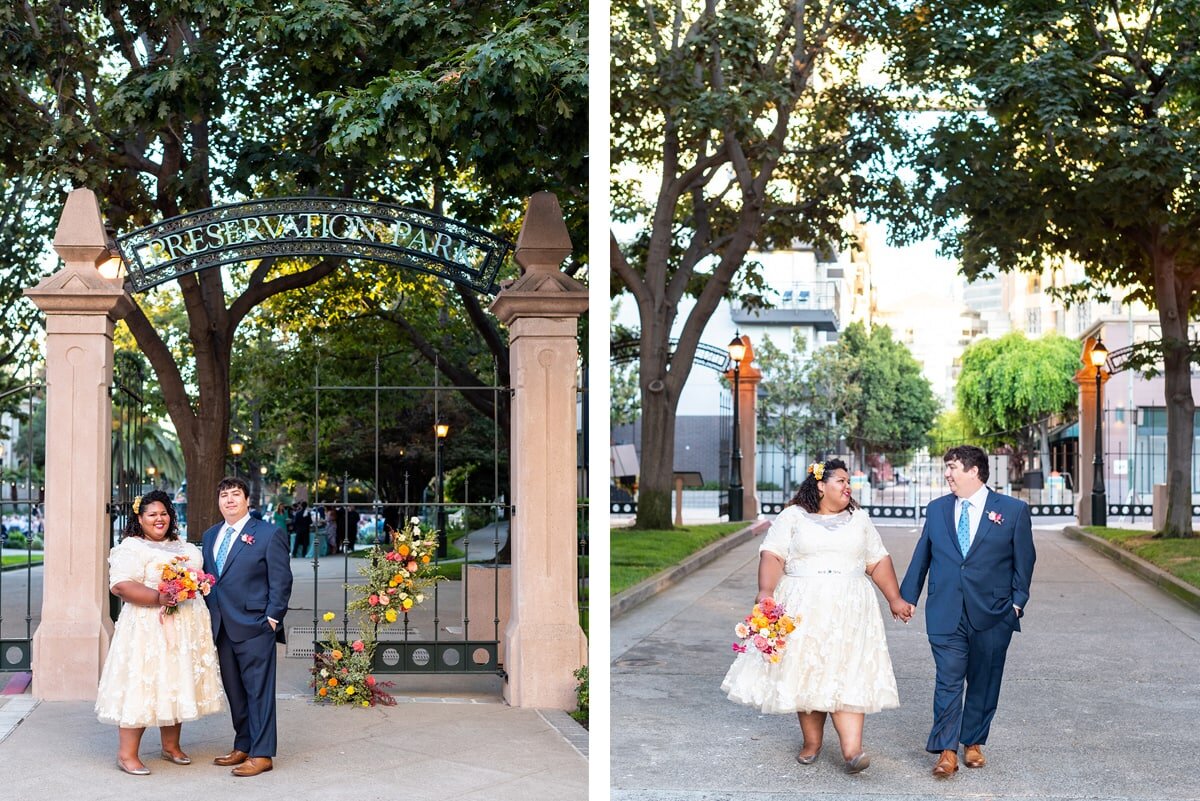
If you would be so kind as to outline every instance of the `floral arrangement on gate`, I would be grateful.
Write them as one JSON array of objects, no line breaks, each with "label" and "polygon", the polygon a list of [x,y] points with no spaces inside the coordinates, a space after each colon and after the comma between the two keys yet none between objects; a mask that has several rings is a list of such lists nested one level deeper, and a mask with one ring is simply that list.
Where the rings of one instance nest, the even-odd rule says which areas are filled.
[{"label": "floral arrangement on gate", "polygon": [[367,579],[364,584],[346,585],[348,589],[360,596],[347,606],[352,610],[365,611],[372,624],[394,623],[398,617],[424,601],[424,591],[443,577],[437,576],[434,561],[437,545],[436,530],[422,530],[419,517],[411,517],[400,530],[391,530],[387,545],[376,545],[368,556],[367,562],[358,572]]},{"label": "floral arrangement on gate", "polygon": [[[327,640],[320,642],[315,650],[310,684],[314,692],[314,700],[318,703],[369,707],[377,704],[394,706],[396,702],[386,688],[394,685],[389,681],[378,681],[371,672],[375,641],[365,633],[357,639],[343,643],[332,629]],[[322,618],[328,623],[335,618],[334,612],[326,612]]]},{"label": "floral arrangement on gate", "polygon": [[754,606],[752,611],[744,620],[735,626],[735,634],[741,641],[733,643],[733,650],[738,653],[747,653],[752,646],[767,661],[774,663],[780,662],[787,643],[786,638],[795,628],[800,617],[788,615],[783,605],[776,602],[771,598],[765,598]]},{"label": "floral arrangement on gate", "polygon": [[[160,580],[157,587],[158,591],[173,599],[177,604],[199,596],[207,596],[217,581],[213,575],[188,567],[188,557],[178,554],[163,566]],[[175,614],[179,609],[178,605],[161,606],[161,614]]]}]

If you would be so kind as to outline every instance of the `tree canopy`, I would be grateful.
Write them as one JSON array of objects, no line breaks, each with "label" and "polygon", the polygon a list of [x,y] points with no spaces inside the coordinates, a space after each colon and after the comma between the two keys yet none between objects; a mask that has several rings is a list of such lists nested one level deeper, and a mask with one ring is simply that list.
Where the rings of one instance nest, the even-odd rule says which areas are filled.
[{"label": "tree canopy", "polygon": [[[873,326],[869,332],[864,324],[855,321],[843,331],[835,347],[840,357],[850,365],[846,385],[854,387],[862,395],[845,422],[847,442],[865,463],[866,453],[887,453],[894,464],[906,463],[910,452],[927,445],[927,435],[938,413],[938,404],[929,381],[922,374],[920,366],[906,347],[894,339],[889,326]],[[834,391],[845,391],[837,387],[830,387]]]},{"label": "tree canopy", "polygon": [[[0,55],[7,66],[0,79],[0,160],[43,189],[39,199],[52,217],[69,187],[83,184],[96,190],[108,223],[122,231],[189,211],[251,197],[322,194],[393,202],[442,213],[481,227],[514,234],[526,197],[534,187],[558,193],[578,245],[585,219],[585,8],[578,2],[455,3],[437,7],[409,0],[362,4],[307,0],[281,5],[265,0],[166,1],[131,4],[103,1],[91,4],[25,3],[0,7]],[[193,523],[200,527],[215,518],[215,485],[223,466],[230,423],[230,363],[238,326],[258,304],[279,293],[312,285],[341,266],[335,258],[313,263],[267,259],[238,269],[186,275],[177,282],[188,322],[180,341],[169,343],[140,302],[126,323],[151,362],[186,457]],[[463,294],[457,301],[482,318],[480,300]]]},{"label": "tree canopy", "polygon": [[[759,274],[747,267],[752,251],[809,242],[822,247],[851,239],[844,223],[853,208],[869,209],[884,201],[893,176],[874,182],[868,175],[885,171],[885,150],[901,141],[886,95],[861,79],[879,6],[854,0],[813,4],[799,0],[773,4],[742,0],[696,4],[681,0],[619,1],[612,4],[611,44],[613,80],[611,103],[612,216],[618,225],[610,242],[615,291],[633,295],[641,319],[639,377],[642,390],[643,433],[638,527],[669,528],[675,413],[705,325],[723,298],[760,306],[768,300]],[[687,295],[696,300],[678,332],[673,353],[670,344],[681,300]]]},{"label": "tree canopy", "polygon": [[1041,471],[1049,472],[1049,427],[1054,419],[1074,409],[1078,398],[1078,388],[1072,380],[1080,365],[1080,346],[1078,342],[1053,332],[1035,340],[1028,339],[1023,332],[1016,331],[994,340],[981,340],[968,347],[962,355],[962,368],[956,387],[956,400],[959,413],[973,436],[987,435],[989,443],[1014,445],[1023,450],[1037,450],[1041,455]]},{"label": "tree canopy", "polygon": [[1145,301],[1159,310],[1168,414],[1167,535],[1190,536],[1193,416],[1187,321],[1196,308],[1200,279],[1200,189],[1195,166],[1200,160],[1200,63],[1196,58],[1200,21],[1194,2],[1139,1],[1099,4],[1086,0],[1046,3],[1039,0],[950,0],[899,6],[889,27],[895,77],[957,112],[946,114],[910,151],[915,213],[894,222],[909,239],[936,233],[969,277],[1007,270],[1041,271],[1050,259],[1069,258],[1084,266],[1088,280],[1064,293],[1066,298],[1104,297],[1114,292]]}]

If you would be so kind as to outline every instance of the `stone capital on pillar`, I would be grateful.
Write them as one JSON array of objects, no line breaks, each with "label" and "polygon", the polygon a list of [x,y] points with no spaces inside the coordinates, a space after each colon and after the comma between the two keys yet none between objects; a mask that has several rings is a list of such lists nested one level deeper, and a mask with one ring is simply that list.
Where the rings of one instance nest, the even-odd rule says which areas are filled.
[{"label": "stone capital on pillar", "polygon": [[[1076,474],[1076,506],[1077,518],[1080,525],[1092,525],[1091,496],[1094,482],[1093,475],[1093,465],[1095,454],[1095,429],[1097,421],[1097,368],[1091,362],[1091,354],[1097,340],[1090,337],[1085,340],[1081,358],[1082,366],[1072,378],[1079,387],[1079,419],[1078,462]],[[1099,368],[1101,392],[1111,374],[1103,368]]]},{"label": "stone capital on pillar", "polygon": [[[754,520],[759,516],[760,507],[757,492],[757,389],[763,378],[762,372],[754,363],[754,352],[749,335],[740,335],[745,348],[745,354],[740,364],[738,377],[739,429],[739,444],[742,452],[741,475],[743,490],[743,520]],[[733,369],[724,372],[732,387]]]},{"label": "stone capital on pillar", "polygon": [[118,279],[104,279],[96,269],[108,256],[108,244],[95,194],[84,188],[69,194],[53,243],[65,265],[24,293],[46,314],[46,450],[45,541],[41,621],[32,640],[33,696],[46,700],[93,700],[113,629],[109,616],[107,554],[112,533],[106,508],[111,480],[111,403],[109,392],[112,376],[114,324],[133,308]]},{"label": "stone capital on pillar", "polygon": [[509,532],[512,539],[512,606],[505,636],[506,699],[512,706],[572,709],[576,706],[574,671],[587,662],[587,640],[579,624],[577,569],[577,435],[578,317],[587,310],[587,287],[560,272],[561,262],[573,251],[556,197],[544,191],[531,197],[514,256],[523,269],[520,277],[502,289],[490,309],[509,329],[510,367],[513,389],[510,436],[513,513]]}]

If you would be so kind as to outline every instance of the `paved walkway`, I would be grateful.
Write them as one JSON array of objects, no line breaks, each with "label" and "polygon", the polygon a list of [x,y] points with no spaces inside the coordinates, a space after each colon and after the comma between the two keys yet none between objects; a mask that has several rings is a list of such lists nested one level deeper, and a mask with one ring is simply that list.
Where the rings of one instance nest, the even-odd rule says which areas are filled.
[{"label": "paved walkway", "polygon": [[[506,801],[582,801],[588,797],[587,732],[563,711],[511,708],[502,701],[502,679],[494,675],[449,676],[429,675],[392,676],[398,706],[365,708],[315,706],[310,700],[308,658],[291,656],[281,644],[278,654],[279,754],[274,771],[251,779],[238,779],[209,761],[231,747],[232,731],[227,711],[183,725],[183,745],[195,764],[182,768],[158,759],[158,731],[148,730],[140,754],[153,773],[147,777],[124,776],[115,766],[116,728],[97,722],[90,702],[35,702],[29,694],[0,695],[0,764],[4,764],[4,797],[15,799],[60,798],[72,801],[161,797],[278,801],[282,799],[394,799]],[[287,626],[311,626],[314,599],[311,560],[292,560],[296,581]],[[340,610],[342,575],[354,575],[354,564],[344,567],[344,556],[321,559],[319,611],[335,599]],[[24,630],[24,571],[5,574],[4,601],[21,604],[13,613]],[[460,604],[455,593],[444,593],[441,615],[452,621]],[[41,567],[32,571],[34,598],[41,599]],[[432,620],[419,622],[424,634],[432,635]],[[0,689],[15,674],[0,673]]]},{"label": "paved walkway", "polygon": [[[1200,748],[1200,615],[1053,527],[1034,530],[1038,556],[1028,612],[1010,650],[1000,705],[986,752],[991,764],[981,770],[963,770],[946,782],[931,778],[932,757],[923,750],[930,723],[934,670],[920,611],[908,627],[885,617],[902,707],[867,717],[865,745],[874,758],[870,769],[856,777],[844,775],[832,725],[828,724],[824,751],[815,767],[800,767],[793,759],[802,739],[794,715],[769,716],[726,700],[718,687],[731,661],[732,628],[754,599],[758,541],[745,544],[612,623],[611,779],[613,801],[734,801],[804,797],[848,799],[1042,799],[1153,800],[1200,799],[1195,757]],[[902,575],[918,535],[915,528],[880,529]]]}]

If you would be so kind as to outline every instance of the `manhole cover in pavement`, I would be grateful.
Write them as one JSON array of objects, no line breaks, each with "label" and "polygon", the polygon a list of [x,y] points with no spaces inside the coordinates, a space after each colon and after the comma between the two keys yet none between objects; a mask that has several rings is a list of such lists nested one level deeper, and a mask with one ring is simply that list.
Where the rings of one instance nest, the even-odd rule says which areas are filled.
[{"label": "manhole cover in pavement", "polygon": [[620,667],[644,667],[655,666],[665,664],[660,660],[645,658],[629,658],[627,659],[618,659],[613,664]]}]

